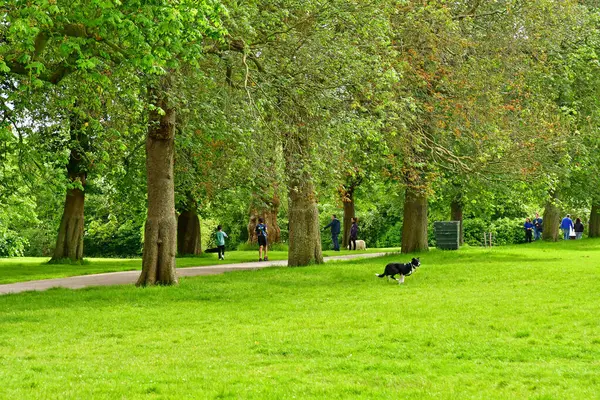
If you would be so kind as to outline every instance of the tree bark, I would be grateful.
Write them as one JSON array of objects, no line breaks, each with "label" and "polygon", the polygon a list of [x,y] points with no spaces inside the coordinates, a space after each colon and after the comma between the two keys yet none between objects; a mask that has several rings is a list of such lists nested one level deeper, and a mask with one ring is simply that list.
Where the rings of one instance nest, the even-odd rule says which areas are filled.
[{"label": "tree bark", "polygon": [[258,242],[257,235],[255,229],[258,223],[258,219],[262,217],[268,229],[268,245],[282,242],[281,241],[281,230],[278,223],[278,216],[280,204],[280,200],[278,195],[274,194],[272,198],[267,201],[267,207],[257,207],[251,206],[249,221],[247,226],[248,232],[248,243],[255,244]]},{"label": "tree bark", "polygon": [[178,254],[183,255],[198,255],[202,253],[201,246],[201,238],[200,221],[196,209],[191,207],[190,209],[184,211],[179,215],[177,223],[177,246]]},{"label": "tree bark", "polygon": [[352,225],[352,220],[355,216],[354,190],[352,188],[351,190],[347,190],[345,194],[342,199],[344,212],[343,217],[343,230],[342,247],[345,249],[349,244],[350,229]]},{"label": "tree bark", "polygon": [[319,224],[319,218],[315,195],[312,183],[308,182],[304,182],[299,188],[291,188],[289,192],[289,243],[288,266],[303,266],[313,264],[319,264],[323,262]]},{"label": "tree bark", "polygon": [[459,244],[462,245],[464,244],[463,221],[463,205],[461,201],[455,198],[451,203],[451,221],[459,221]]},{"label": "tree bark", "polygon": [[71,141],[74,145],[71,149],[67,171],[69,179],[71,183],[81,187],[76,187],[67,189],[66,198],[53,256],[51,261],[56,262],[65,259],[69,259],[73,262],[77,262],[83,260],[84,213],[85,193],[84,193],[87,177],[84,152],[88,147],[85,132],[83,132],[84,124],[75,111],[71,111],[69,116]]},{"label": "tree bark", "polygon": [[600,203],[593,202],[590,217],[588,234],[589,238],[600,237]]},{"label": "tree bark", "polygon": [[[64,209],[58,233],[55,250],[51,261],[55,262],[67,258],[74,262],[83,260],[84,213],[84,205],[85,195],[84,191],[76,188],[67,190]],[[85,181],[85,176],[80,176],[77,178],[82,179],[82,185]]]},{"label": "tree bark", "polygon": [[561,221],[559,208],[556,205],[556,195],[552,195],[550,199],[546,202],[543,218],[543,226],[542,239],[550,241],[557,241],[559,236],[559,226]]},{"label": "tree bark", "polygon": [[316,196],[310,175],[307,171],[308,163],[305,153],[309,151],[309,141],[300,137],[300,133],[293,133],[288,136],[284,149],[286,174],[288,178],[289,224],[289,241],[288,266],[301,266],[323,263],[318,210],[316,200]]},{"label": "tree bark", "polygon": [[417,190],[407,187],[404,205],[404,213],[402,233],[402,242],[401,253],[409,253],[423,251],[428,251],[427,222],[427,200],[426,195]]},{"label": "tree bark", "polygon": [[174,183],[174,145],[176,114],[175,110],[169,106],[165,92],[151,91],[158,101],[156,105],[163,110],[164,114],[160,115],[158,111],[150,111],[149,120],[149,126],[146,141],[146,161],[148,204],[147,217],[145,229],[142,272],[137,282],[137,286],[177,284],[176,268],[177,222],[175,208]]}]

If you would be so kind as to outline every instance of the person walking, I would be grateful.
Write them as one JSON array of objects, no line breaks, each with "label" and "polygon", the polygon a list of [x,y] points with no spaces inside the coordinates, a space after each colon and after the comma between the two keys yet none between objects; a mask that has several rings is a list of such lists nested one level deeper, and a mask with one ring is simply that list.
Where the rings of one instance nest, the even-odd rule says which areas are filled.
[{"label": "person walking", "polygon": [[574,225],[574,229],[576,237],[577,240],[581,239],[584,231],[584,226],[580,218],[577,218],[575,223]]},{"label": "person walking", "polygon": [[[354,217],[352,219],[352,225],[350,229],[349,248],[349,250],[356,250],[356,242],[358,234],[358,230],[357,219],[358,218]],[[354,245],[354,249],[352,248]]]},{"label": "person walking", "polygon": [[222,226],[218,224],[216,235],[217,241],[218,255],[218,259],[220,260],[224,260],[225,250],[225,240],[228,236],[224,231],[223,233]]},{"label": "person walking", "polygon": [[573,222],[571,219],[569,214],[567,214],[565,218],[562,219],[560,227],[563,232],[563,236],[564,240],[569,240],[570,232],[572,228],[573,230]]},{"label": "person walking", "polygon": [[526,242],[529,243],[533,242],[532,241],[534,225],[531,221],[530,218],[526,218],[526,221],[524,225]]},{"label": "person walking", "polygon": [[331,222],[326,226],[322,229],[325,230],[331,228],[332,241],[333,243],[334,251],[340,251],[339,242],[339,236],[341,229],[341,224],[336,215],[332,214]]},{"label": "person walking", "polygon": [[[258,243],[259,247],[259,261],[268,261],[268,253],[267,230],[267,226],[264,222],[263,218],[259,218],[258,222],[259,222],[255,229],[257,236]],[[263,251],[264,253],[264,260],[263,257]]]},{"label": "person walking", "polygon": [[534,228],[533,233],[534,231],[534,238],[536,241],[541,239],[541,236],[543,232],[543,219],[538,215],[540,214],[536,212],[536,217],[533,221]]}]

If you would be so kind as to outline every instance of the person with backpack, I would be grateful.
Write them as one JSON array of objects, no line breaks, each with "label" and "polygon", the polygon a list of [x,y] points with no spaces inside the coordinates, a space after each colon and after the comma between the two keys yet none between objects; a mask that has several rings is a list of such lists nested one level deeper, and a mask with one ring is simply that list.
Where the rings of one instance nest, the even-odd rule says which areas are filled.
[{"label": "person with backpack", "polygon": [[218,259],[220,260],[224,260],[225,250],[225,240],[228,236],[226,233],[222,231],[222,226],[218,224],[216,234],[218,253]]},{"label": "person with backpack", "polygon": [[[263,218],[259,218],[258,223],[255,229],[257,236],[258,243],[259,247],[259,262],[268,261],[268,253],[267,230],[267,226],[264,222]],[[264,260],[263,257],[263,250],[264,252]]]}]

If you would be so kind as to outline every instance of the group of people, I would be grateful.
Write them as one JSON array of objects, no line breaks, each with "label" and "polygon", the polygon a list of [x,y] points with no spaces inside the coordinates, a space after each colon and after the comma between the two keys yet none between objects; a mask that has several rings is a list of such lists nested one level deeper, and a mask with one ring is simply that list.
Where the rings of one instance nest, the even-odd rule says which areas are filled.
[{"label": "group of people", "polygon": [[570,237],[575,236],[575,239],[581,239],[583,235],[584,230],[584,226],[580,218],[576,218],[575,224],[568,213],[565,218],[562,219],[560,227],[563,232],[563,236],[564,240],[569,240]]},{"label": "group of people", "polygon": [[[584,226],[579,217],[574,223],[569,214],[567,214],[565,218],[563,218],[560,225],[560,229],[562,230],[564,240],[569,240],[571,236],[581,240],[584,230]],[[531,244],[532,240],[540,240],[543,232],[543,220],[537,212],[534,221],[527,217],[524,225],[526,242]]]},{"label": "group of people", "polygon": [[[259,218],[255,230],[259,247],[259,262],[268,261],[268,242],[267,238],[268,234],[268,230],[263,218]],[[339,240],[339,235],[341,232],[341,224],[336,215],[332,215],[331,222],[322,229],[324,230],[330,228],[331,232],[334,249],[334,251],[340,251]],[[223,230],[221,225],[217,225],[216,240],[217,247],[215,252],[218,252],[218,256],[219,260],[224,260],[225,256],[225,239],[229,237]],[[358,228],[357,219],[353,216],[349,237],[349,250],[356,250],[356,243],[358,235]]]},{"label": "group of people", "polygon": [[[331,218],[331,222],[322,229],[325,230],[330,228],[331,232],[334,251],[340,251],[339,240],[339,235],[341,231],[341,224],[339,220],[334,213]],[[353,217],[349,235],[349,250],[356,250],[356,244],[358,233],[357,217]]]},{"label": "group of people", "polygon": [[539,215],[539,213],[536,213],[536,217],[532,222],[530,218],[526,218],[526,222],[525,222],[524,226],[526,237],[526,242],[531,243],[533,238],[540,241],[543,230],[543,219]]},{"label": "group of people", "polygon": [[[257,236],[257,240],[259,247],[259,262],[268,261],[268,243],[267,238],[268,232],[266,224],[264,222],[263,218],[259,218],[257,226],[255,228],[255,232]],[[222,225],[218,225],[216,235],[217,248],[218,256],[219,260],[224,260],[225,256],[225,240],[228,236],[222,229]]]}]

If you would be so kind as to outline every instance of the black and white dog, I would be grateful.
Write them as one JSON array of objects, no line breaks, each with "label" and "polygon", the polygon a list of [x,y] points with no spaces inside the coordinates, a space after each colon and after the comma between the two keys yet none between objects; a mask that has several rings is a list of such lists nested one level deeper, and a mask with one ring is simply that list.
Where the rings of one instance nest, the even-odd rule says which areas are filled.
[{"label": "black and white dog", "polygon": [[[377,277],[382,278],[387,276],[397,280],[399,284],[404,283],[405,276],[410,276],[420,265],[420,258],[412,258],[411,263],[390,263],[386,265],[385,269],[383,274],[375,274]],[[399,274],[401,279],[396,279],[395,276]]]}]

